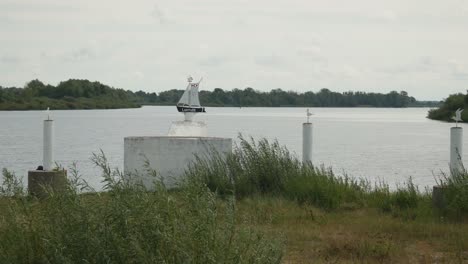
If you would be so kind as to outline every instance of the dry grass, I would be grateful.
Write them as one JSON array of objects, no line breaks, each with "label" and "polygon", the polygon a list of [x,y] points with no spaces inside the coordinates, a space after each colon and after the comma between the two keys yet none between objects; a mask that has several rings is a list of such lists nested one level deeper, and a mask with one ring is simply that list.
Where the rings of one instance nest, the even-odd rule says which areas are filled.
[{"label": "dry grass", "polygon": [[468,262],[468,223],[452,223],[431,219],[424,219],[410,220],[381,213],[374,209],[343,210],[332,212],[326,212],[310,206],[301,206],[293,202],[278,198],[267,198],[257,197],[242,200],[238,202],[238,206],[240,221],[265,231],[284,237],[287,246],[283,263],[461,263]]}]

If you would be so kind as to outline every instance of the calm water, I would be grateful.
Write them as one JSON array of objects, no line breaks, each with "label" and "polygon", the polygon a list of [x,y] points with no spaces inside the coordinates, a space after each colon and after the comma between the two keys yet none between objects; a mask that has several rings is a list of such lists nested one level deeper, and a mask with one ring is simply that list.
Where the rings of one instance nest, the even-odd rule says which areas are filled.
[{"label": "calm water", "polygon": [[[419,186],[434,185],[436,175],[448,170],[449,154],[449,124],[425,119],[428,109],[424,108],[396,109],[352,108],[312,108],[314,128],[314,144],[313,155],[314,163],[332,167],[336,172],[345,173],[354,177],[364,177],[371,180],[382,179],[393,185],[402,182],[411,176]],[[53,111],[52,115],[55,121],[55,160],[66,168],[75,162],[83,177],[93,186],[99,188],[101,179],[98,169],[93,167],[89,159],[94,152],[104,151],[113,166],[123,168],[123,138],[127,136],[145,136],[166,135],[172,121],[184,119],[182,115],[176,112],[175,107],[164,107],[148,106],[138,109],[102,110],[79,110]],[[276,139],[300,157],[301,153],[302,124],[305,120],[305,108],[207,108],[208,113],[197,115],[196,119],[207,122],[210,136],[229,137],[236,138],[239,133],[257,138],[262,137]],[[42,161],[42,121],[45,116],[44,111],[24,111],[0,112],[0,168],[7,168],[19,175],[26,176],[27,170],[36,168]]]}]

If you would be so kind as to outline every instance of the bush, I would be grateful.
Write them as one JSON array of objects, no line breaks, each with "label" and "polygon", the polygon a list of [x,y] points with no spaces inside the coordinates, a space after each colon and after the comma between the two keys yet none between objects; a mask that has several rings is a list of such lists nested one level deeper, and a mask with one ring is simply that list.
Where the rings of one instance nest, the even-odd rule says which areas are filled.
[{"label": "bush", "polygon": [[445,188],[444,195],[446,208],[443,209],[441,213],[452,218],[457,219],[462,219],[468,217],[468,172],[464,169],[459,173],[452,173],[451,175],[447,175],[443,174],[439,181],[439,185],[443,186]]},{"label": "bush", "polygon": [[[262,233],[236,224],[236,206],[231,198],[221,204],[205,185],[193,183],[186,185],[177,192],[170,192],[161,184],[156,183],[156,192],[146,192],[141,185],[132,185],[124,179],[119,171],[110,168],[104,155],[95,155],[93,161],[102,168],[106,188],[104,192],[98,193],[89,188],[85,182],[80,180],[76,170],[72,169],[72,175],[68,190],[62,193],[49,193],[48,199],[38,200],[24,195],[13,198],[0,197],[0,263],[155,263],[280,263],[282,255],[280,243],[267,237]],[[1,190],[13,190],[7,183]]]},{"label": "bush", "polygon": [[279,195],[293,199],[303,203],[309,203],[325,209],[334,209],[345,203],[360,203],[366,187],[366,182],[358,182],[347,177],[336,177],[331,170],[318,169],[309,164],[304,165],[285,148],[276,141],[272,143],[265,139],[261,139],[257,143],[252,137],[248,140],[240,135],[239,139],[240,143],[234,149],[233,153],[226,158],[216,153],[210,157],[198,157],[186,173],[187,179],[205,183],[211,190],[223,195],[235,193],[237,199],[258,194]]},{"label": "bush", "polygon": [[[453,122],[452,118],[455,114],[455,111],[459,108],[465,108],[468,103],[468,94],[464,95],[464,94],[459,93],[457,94],[453,94],[448,97],[442,104],[439,108],[429,110],[428,114],[428,118],[436,120],[440,120],[449,122]],[[462,120],[468,120],[468,113],[463,111],[462,116]]]},{"label": "bush", "polygon": [[272,143],[265,139],[255,142],[252,138],[246,139],[240,135],[239,139],[240,143],[234,147],[233,154],[226,157],[218,154],[207,157],[199,157],[186,172],[186,178],[190,181],[200,182],[206,185],[210,190],[229,197],[233,194],[239,199],[261,195],[280,196],[296,201],[302,204],[309,204],[327,210],[342,208],[352,209],[366,206],[376,208],[383,212],[402,215],[406,218],[413,218],[418,215],[426,215],[431,214],[430,206],[431,202],[430,193],[421,193],[411,179],[402,186],[398,186],[396,191],[390,191],[389,186],[383,182],[372,187],[369,181],[352,179],[346,175],[342,177],[335,175],[332,170],[322,167],[318,168],[308,164],[303,164],[284,147],[280,146],[276,140]]}]

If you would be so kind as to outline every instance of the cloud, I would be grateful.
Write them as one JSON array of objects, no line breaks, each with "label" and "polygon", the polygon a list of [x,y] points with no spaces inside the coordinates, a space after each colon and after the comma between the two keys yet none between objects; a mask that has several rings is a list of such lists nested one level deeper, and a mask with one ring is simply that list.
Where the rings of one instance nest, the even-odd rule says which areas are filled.
[{"label": "cloud", "polygon": [[135,71],[132,73],[132,77],[135,79],[141,80],[144,79],[145,75],[140,71]]},{"label": "cloud", "polygon": [[151,12],[150,11],[150,16],[157,20],[160,24],[167,24],[168,22],[166,11],[164,10],[156,3],[156,5],[155,3]]},{"label": "cloud", "polygon": [[380,12],[375,13],[375,14],[374,18],[378,21],[387,22],[393,22],[397,20],[398,18],[398,16],[394,11],[390,10],[383,10],[383,11],[379,13]]},{"label": "cloud", "polygon": [[414,61],[403,64],[377,69],[377,72],[385,74],[390,78],[411,78],[418,77],[421,81],[435,79],[433,78],[449,80],[464,80],[468,79],[468,64],[459,60],[453,59],[441,59],[431,56],[423,56]]},{"label": "cloud", "polygon": [[320,46],[316,45],[311,45],[309,46],[305,46],[297,49],[296,51],[296,55],[300,58],[304,58],[308,60],[321,61],[325,61],[326,59],[322,53],[322,50]]},{"label": "cloud", "polygon": [[199,61],[199,65],[203,66],[212,67],[216,67],[221,65],[229,61],[229,58],[228,58],[224,56],[208,56],[208,57],[200,59]]},{"label": "cloud", "polygon": [[282,67],[286,65],[287,63],[286,59],[284,57],[273,54],[269,55],[258,56],[254,57],[254,60],[255,64],[262,66],[275,67]]},{"label": "cloud", "polygon": [[90,60],[96,58],[96,55],[94,51],[89,48],[80,48],[76,50],[74,50],[64,55],[64,59],[68,61],[77,62],[85,61]]},{"label": "cloud", "polygon": [[2,55],[4,56],[0,56],[0,64],[17,64],[21,62],[21,58],[19,56],[11,55]]},{"label": "cloud", "polygon": [[433,1],[414,0],[409,2],[401,0],[387,1],[363,0],[350,1],[256,0],[219,1],[215,0],[142,0],[133,2],[105,0],[74,0],[67,2],[58,0],[0,0],[0,60],[2,80],[10,85],[22,85],[33,78],[32,65],[37,65],[36,71],[45,82],[60,81],[75,76],[99,80],[113,86],[129,89],[140,86],[163,90],[168,87],[176,87],[180,77],[192,72],[205,76],[207,85],[213,83],[224,88],[249,86],[265,90],[280,86],[302,91],[317,86],[328,87],[332,90],[349,89],[372,91],[404,88],[411,94],[431,94],[439,96],[448,92],[447,86],[457,89],[466,88],[468,54],[465,50],[468,45],[467,27],[468,23],[467,4],[459,0]]},{"label": "cloud", "polygon": [[468,79],[468,65],[459,61],[455,60],[449,60],[447,63],[447,67],[448,67],[450,72],[455,79],[464,80]]}]

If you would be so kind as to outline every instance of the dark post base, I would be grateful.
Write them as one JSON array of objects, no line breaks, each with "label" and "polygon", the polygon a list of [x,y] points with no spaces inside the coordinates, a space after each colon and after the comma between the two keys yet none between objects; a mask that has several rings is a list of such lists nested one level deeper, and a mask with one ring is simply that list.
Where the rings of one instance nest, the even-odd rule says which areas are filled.
[{"label": "dark post base", "polygon": [[433,206],[434,207],[440,210],[441,210],[445,209],[447,204],[445,196],[445,192],[447,191],[446,187],[440,186],[433,186],[432,200]]},{"label": "dark post base", "polygon": [[32,171],[28,171],[28,186],[29,194],[37,197],[42,198],[47,197],[47,191],[50,190],[54,192],[59,192],[65,190],[67,182],[66,174],[67,176],[66,170],[58,171],[47,171],[36,170]]}]

